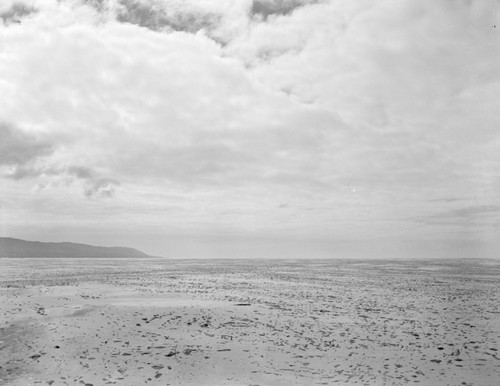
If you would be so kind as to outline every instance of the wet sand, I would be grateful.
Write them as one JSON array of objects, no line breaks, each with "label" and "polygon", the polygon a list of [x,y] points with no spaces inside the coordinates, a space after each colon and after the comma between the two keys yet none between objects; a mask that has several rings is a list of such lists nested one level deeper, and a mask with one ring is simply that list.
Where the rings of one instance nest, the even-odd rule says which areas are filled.
[{"label": "wet sand", "polygon": [[0,259],[0,385],[296,385],[393,385],[407,384],[434,385],[498,385],[500,381],[500,262],[483,260],[437,261],[228,261],[136,259]]}]

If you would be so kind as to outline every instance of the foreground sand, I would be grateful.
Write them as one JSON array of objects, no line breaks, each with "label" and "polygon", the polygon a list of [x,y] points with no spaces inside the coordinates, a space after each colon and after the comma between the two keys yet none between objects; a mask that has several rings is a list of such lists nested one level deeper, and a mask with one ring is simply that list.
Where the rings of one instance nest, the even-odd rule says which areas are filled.
[{"label": "foreground sand", "polygon": [[0,385],[307,385],[354,384],[377,385],[416,383],[423,385],[500,385],[500,261],[472,261],[397,262],[391,261],[206,261],[78,259],[0,259]]}]

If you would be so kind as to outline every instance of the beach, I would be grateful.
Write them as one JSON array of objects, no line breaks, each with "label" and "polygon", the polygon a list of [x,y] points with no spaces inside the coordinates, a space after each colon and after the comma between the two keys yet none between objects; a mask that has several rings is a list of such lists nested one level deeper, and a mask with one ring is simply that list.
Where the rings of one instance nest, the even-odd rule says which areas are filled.
[{"label": "beach", "polygon": [[407,384],[434,385],[497,385],[500,378],[500,286],[500,262],[491,260],[207,260],[138,259],[0,259],[0,385],[253,385],[393,385]]}]

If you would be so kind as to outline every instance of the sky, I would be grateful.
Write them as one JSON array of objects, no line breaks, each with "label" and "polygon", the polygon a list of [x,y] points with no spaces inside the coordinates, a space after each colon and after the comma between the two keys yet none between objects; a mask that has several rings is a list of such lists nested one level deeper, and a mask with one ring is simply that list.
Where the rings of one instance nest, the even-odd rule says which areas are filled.
[{"label": "sky", "polygon": [[317,0],[1,0],[0,5],[0,236],[46,241],[66,241],[134,247],[152,255],[185,258],[500,258],[500,1],[486,0]]}]

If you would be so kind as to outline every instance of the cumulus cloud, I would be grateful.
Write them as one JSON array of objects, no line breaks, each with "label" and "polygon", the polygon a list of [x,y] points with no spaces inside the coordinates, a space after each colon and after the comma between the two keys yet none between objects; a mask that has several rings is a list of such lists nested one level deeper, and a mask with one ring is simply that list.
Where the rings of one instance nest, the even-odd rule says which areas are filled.
[{"label": "cumulus cloud", "polygon": [[[324,138],[327,127],[343,125],[334,114],[319,114],[310,108],[296,105],[286,97],[255,83],[240,63],[230,58],[221,58],[221,48],[208,39],[198,35],[159,34],[127,24],[108,24],[96,28],[85,25],[66,27],[64,34],[50,33],[44,46],[27,32],[23,46],[10,46],[11,50],[18,51],[18,68],[10,82],[17,85],[13,99],[43,91],[44,99],[29,98],[21,111],[13,104],[10,114],[22,120],[26,111],[37,112],[37,125],[51,124],[50,129],[71,153],[61,153],[66,164],[80,164],[79,159],[95,168],[115,168],[120,174],[141,177],[145,175],[172,180],[178,183],[198,181],[213,182],[222,181],[226,174],[238,179],[261,179],[267,160],[284,158],[284,154],[273,154],[277,145],[290,153],[304,145],[314,146]],[[28,73],[33,62],[45,76],[27,83],[19,72]],[[288,130],[291,123],[308,124],[309,117],[315,126],[304,130]],[[283,160],[279,168],[295,168]],[[58,68],[46,64],[49,55]],[[98,40],[94,33],[103,34]]]}]

